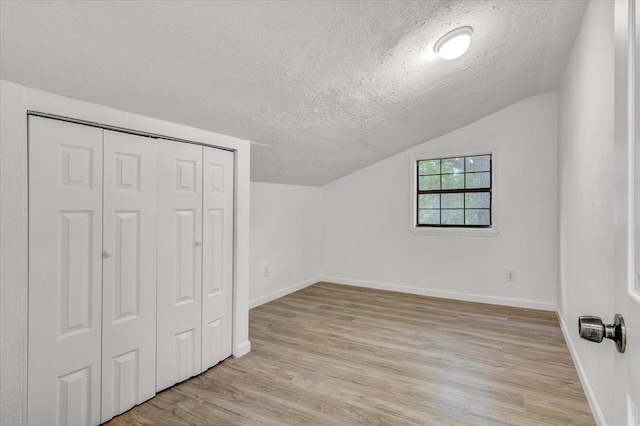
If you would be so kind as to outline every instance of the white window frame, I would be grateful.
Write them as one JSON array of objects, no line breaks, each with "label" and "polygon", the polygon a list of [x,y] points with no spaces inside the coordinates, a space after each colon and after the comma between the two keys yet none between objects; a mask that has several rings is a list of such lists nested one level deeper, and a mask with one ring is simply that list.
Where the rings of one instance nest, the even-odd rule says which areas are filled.
[{"label": "white window frame", "polygon": [[[495,236],[500,232],[499,227],[499,180],[498,175],[499,165],[497,148],[487,148],[487,149],[435,151],[423,151],[409,155],[409,232],[418,235],[474,236],[479,237],[491,237]],[[491,190],[492,194],[491,199],[491,227],[485,228],[448,227],[426,226],[417,226],[417,162],[423,160],[443,158],[464,157],[483,155],[488,155],[489,153],[492,157],[491,178],[492,186]]]}]

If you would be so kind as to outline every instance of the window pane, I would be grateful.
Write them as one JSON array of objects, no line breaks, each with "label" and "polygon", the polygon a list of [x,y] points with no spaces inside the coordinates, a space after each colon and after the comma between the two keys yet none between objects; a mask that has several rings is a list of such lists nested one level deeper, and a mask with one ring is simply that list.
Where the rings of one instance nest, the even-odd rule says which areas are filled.
[{"label": "window pane", "polygon": [[442,194],[442,208],[451,209],[464,208],[464,194],[460,193],[454,193],[452,194]]},{"label": "window pane", "polygon": [[418,186],[420,191],[433,190],[440,190],[440,178],[439,174],[434,176],[419,176],[418,181]]},{"label": "window pane", "polygon": [[486,171],[490,171],[491,161],[491,155],[484,155],[482,156],[466,157],[466,167],[465,171],[468,172]]},{"label": "window pane", "polygon": [[440,160],[439,159],[435,160],[424,160],[418,162],[418,175],[425,175],[440,174]]},{"label": "window pane", "polygon": [[418,209],[436,209],[440,208],[440,194],[419,194],[418,197]]},{"label": "window pane", "polygon": [[489,192],[479,192],[475,193],[465,193],[465,206],[467,209],[480,208],[490,208],[491,197]]},{"label": "window pane", "polygon": [[464,157],[459,158],[452,158],[442,159],[442,174],[453,173],[464,173]]},{"label": "window pane", "polygon": [[465,212],[465,225],[490,225],[490,209],[467,209]]},{"label": "window pane", "polygon": [[464,225],[464,210],[460,209],[453,210],[449,210],[441,209],[442,219],[442,224],[451,225]]},{"label": "window pane", "polygon": [[451,174],[449,175],[442,175],[442,189],[464,189],[464,174]]},{"label": "window pane", "polygon": [[424,225],[431,224],[436,224],[436,225],[440,224],[440,210],[418,210],[418,224]]},{"label": "window pane", "polygon": [[453,157],[434,159],[418,160],[416,165],[418,169],[418,192],[415,199],[417,203],[417,225],[444,226],[491,226],[491,214],[492,196],[491,192],[492,178],[492,154]]},{"label": "window pane", "polygon": [[478,173],[465,173],[466,179],[466,188],[490,188],[490,172],[482,172]]}]

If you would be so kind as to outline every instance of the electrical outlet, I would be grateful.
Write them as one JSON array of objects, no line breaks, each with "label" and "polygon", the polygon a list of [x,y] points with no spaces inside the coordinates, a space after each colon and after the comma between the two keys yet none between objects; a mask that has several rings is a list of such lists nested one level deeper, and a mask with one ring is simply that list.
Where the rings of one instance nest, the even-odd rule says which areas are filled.
[{"label": "electrical outlet", "polygon": [[515,282],[515,275],[516,271],[514,270],[506,270],[506,281],[513,282]]},{"label": "electrical outlet", "polygon": [[265,266],[264,269],[263,274],[265,278],[268,278],[270,275],[270,268],[269,266]]}]

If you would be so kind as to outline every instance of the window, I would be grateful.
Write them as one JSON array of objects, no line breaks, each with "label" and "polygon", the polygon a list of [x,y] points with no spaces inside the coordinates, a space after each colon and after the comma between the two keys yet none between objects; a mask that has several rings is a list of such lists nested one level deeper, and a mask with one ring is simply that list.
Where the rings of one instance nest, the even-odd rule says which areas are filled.
[{"label": "window", "polygon": [[415,164],[416,169],[416,227],[492,228],[492,154],[417,160]]}]

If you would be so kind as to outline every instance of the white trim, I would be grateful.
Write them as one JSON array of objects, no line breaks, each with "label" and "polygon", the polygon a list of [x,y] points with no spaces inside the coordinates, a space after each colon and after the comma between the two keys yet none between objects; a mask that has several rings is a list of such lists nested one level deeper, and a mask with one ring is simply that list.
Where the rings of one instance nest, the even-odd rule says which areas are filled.
[{"label": "white trim", "polygon": [[596,423],[600,426],[606,426],[607,424],[605,420],[592,387],[589,381],[576,349],[571,338],[571,335],[567,327],[565,320],[560,312],[556,312],[562,332],[571,356],[587,399]]},{"label": "white trim", "polygon": [[500,231],[494,227],[490,228],[466,228],[444,227],[418,227],[414,225],[409,228],[409,232],[418,235],[433,235],[456,236],[486,237],[496,236]]},{"label": "white trim", "polygon": [[287,295],[317,283],[321,281],[321,276],[316,276],[316,277],[303,281],[288,287],[271,293],[264,296],[253,299],[249,301],[249,309],[252,309],[256,307]]},{"label": "white trim", "polygon": [[323,276],[320,281],[338,284],[384,290],[424,296],[480,303],[514,307],[551,311],[556,311],[556,304],[551,302],[509,298],[494,296],[489,296],[466,293],[454,292],[432,289],[420,288],[408,286],[387,283],[368,281],[329,276]]},{"label": "white trim", "polygon": [[27,117],[24,111],[24,88],[19,85],[0,79],[1,94],[0,105],[2,123],[0,129],[0,301],[0,390],[2,400],[0,408],[0,424],[14,425],[27,424],[27,349],[28,339],[26,333],[28,320],[27,313],[27,279],[28,275],[27,252],[28,197],[27,192]]},{"label": "white trim", "polygon": [[250,279],[249,275],[250,265],[250,151],[248,145],[245,149],[239,149],[235,150],[234,179],[234,238],[233,245],[234,249],[233,278],[233,292],[232,299],[233,303],[232,316],[232,343],[237,352],[233,355],[237,357],[244,355],[241,348],[246,348],[250,352],[249,333],[249,325],[248,306]]},{"label": "white trim", "polygon": [[[422,151],[415,153],[409,154],[409,188],[410,192],[409,197],[409,232],[418,235],[472,236],[491,237],[496,235],[500,232],[499,227],[499,206],[498,147],[485,147],[487,148],[474,150]],[[417,227],[416,207],[417,175],[416,164],[418,160],[433,158],[444,158],[465,156],[486,155],[488,154],[492,155],[492,161],[491,174],[492,186],[491,190],[492,194],[491,218],[492,224],[491,228],[457,228],[453,227],[449,228],[433,227]]]},{"label": "white trim", "polygon": [[251,343],[249,340],[245,340],[245,341],[235,346],[233,353],[233,357],[235,358],[239,358],[247,354],[251,351]]},{"label": "white trim", "polygon": [[626,142],[627,148],[627,218],[627,275],[628,295],[636,306],[640,309],[640,283],[636,279],[635,250],[640,250],[635,244],[635,237],[636,233],[635,226],[636,211],[635,182],[635,174],[640,172],[640,170],[635,170],[636,155],[635,151],[636,131],[636,80],[635,59],[636,51],[635,42],[637,33],[635,26],[636,15],[635,10],[635,2],[628,2],[627,31],[627,93]]}]

